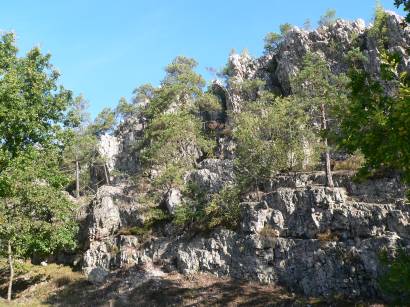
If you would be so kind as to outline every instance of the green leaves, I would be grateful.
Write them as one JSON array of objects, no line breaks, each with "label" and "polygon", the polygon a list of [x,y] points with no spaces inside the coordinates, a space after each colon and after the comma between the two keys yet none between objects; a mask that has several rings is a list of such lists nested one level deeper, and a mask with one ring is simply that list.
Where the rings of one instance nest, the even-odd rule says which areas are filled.
[{"label": "green leaves", "polygon": [[49,61],[51,55],[42,55],[39,49],[35,48],[28,52],[26,57],[18,58],[16,54],[17,49],[14,44],[14,37],[9,34],[5,34],[0,42],[0,86],[0,141],[2,149],[14,157],[22,150],[33,144],[51,145],[61,129],[61,123],[71,99],[71,92],[57,87],[56,83],[58,75],[53,69]]},{"label": "green leaves", "polygon": [[304,147],[305,142],[313,140],[313,135],[308,125],[308,121],[309,117],[293,98],[276,98],[268,93],[262,95],[260,99],[253,103],[247,104],[247,109],[237,115],[235,121],[234,137],[237,143],[235,164],[236,168],[237,179],[240,187],[245,190],[256,187],[260,184],[274,176],[277,172],[301,169],[305,158]]},{"label": "green leaves", "polygon": [[407,12],[406,18],[406,22],[409,23],[410,23],[410,12],[409,14],[410,8],[410,1],[408,0],[395,0],[394,4],[398,9],[402,4],[403,6],[403,10]]},{"label": "green leaves", "polygon": [[93,123],[89,128],[92,133],[97,136],[100,136],[106,133],[108,133],[112,132],[116,124],[116,115],[114,111],[107,107],[106,107],[98,114]]},{"label": "green leaves", "polygon": [[388,81],[390,86],[396,89],[394,95],[389,95],[379,81],[374,80],[362,70],[351,69],[350,76],[351,99],[342,118],[341,129],[342,134],[341,145],[351,151],[359,149],[365,156],[366,162],[363,171],[371,172],[381,168],[390,168],[401,172],[407,182],[410,182],[410,100],[409,79],[406,74],[399,75],[397,68],[398,58],[384,53],[381,57],[382,61],[381,67],[384,82]]},{"label": "green leaves", "polygon": [[[40,256],[47,255],[59,249],[75,247],[74,237],[77,230],[77,226],[74,217],[74,209],[72,205],[60,190],[67,184],[67,178],[60,173],[58,161],[53,152],[33,149],[19,155],[9,163],[8,167],[0,173],[0,194],[1,198],[0,221],[0,244],[6,244],[10,239],[16,257],[29,257],[35,254]],[[5,252],[7,248],[1,248]]]},{"label": "green leaves", "polygon": [[50,54],[43,55],[37,47],[30,50],[25,57],[18,58],[13,34],[4,34],[0,41],[0,246],[0,252],[4,254],[8,242],[11,243],[13,254],[18,257],[29,257],[35,255],[47,255],[60,248],[72,248],[76,245],[74,238],[77,227],[73,215],[73,207],[62,191],[70,180],[60,172],[61,150],[64,145],[67,135],[63,129],[64,126],[75,125],[75,118],[67,111],[72,101],[71,92],[57,86],[58,74],[50,63]]},{"label": "green leaves", "polygon": [[321,16],[319,22],[318,21],[319,26],[329,26],[335,23],[336,21],[336,10],[332,9],[328,9],[325,13],[325,14]]},{"label": "green leaves", "polygon": [[405,305],[409,302],[410,298],[410,257],[406,251],[402,249],[398,249],[396,256],[390,260],[385,251],[382,252],[380,259],[382,263],[386,266],[387,271],[379,280],[380,285],[384,292],[394,299],[394,303],[398,305]]}]

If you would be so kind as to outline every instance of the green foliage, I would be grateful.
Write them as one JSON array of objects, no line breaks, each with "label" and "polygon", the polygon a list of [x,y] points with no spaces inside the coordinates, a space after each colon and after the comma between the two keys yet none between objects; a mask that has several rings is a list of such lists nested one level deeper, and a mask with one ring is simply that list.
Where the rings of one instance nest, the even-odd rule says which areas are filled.
[{"label": "green foliage", "polygon": [[211,93],[210,94],[209,92],[202,95],[198,98],[196,103],[197,103],[199,111],[202,112],[221,112],[222,110],[222,105],[220,99]]},{"label": "green foliage", "polygon": [[90,173],[88,167],[92,165],[97,162],[99,158],[98,149],[98,140],[96,136],[92,134],[88,133],[88,130],[82,131],[78,130],[74,130],[69,133],[69,141],[66,142],[62,155],[61,167],[64,172],[69,175],[72,182],[75,181],[75,165],[78,161],[80,168],[80,181],[84,183],[90,182]]},{"label": "green foliage", "polygon": [[[4,34],[0,41],[0,248],[0,252],[3,256],[7,251],[9,258],[27,258],[35,255],[45,256],[62,249],[71,249],[75,247],[75,235],[77,227],[73,214],[73,207],[62,192],[69,179],[60,172],[61,152],[70,134],[68,130],[80,127],[83,102],[81,98],[72,101],[71,92],[57,86],[59,75],[50,62],[50,55],[43,55],[38,48],[33,48],[23,57],[18,57],[13,34]],[[13,260],[8,264],[13,268]],[[10,275],[10,285],[12,282],[12,275]]]},{"label": "green foliage", "polygon": [[[143,87],[143,93],[147,94],[147,88],[150,96],[149,103],[144,110],[143,113],[148,119],[152,119],[165,111],[174,103],[179,105],[183,108],[190,108],[194,103],[195,99],[202,95],[202,90],[205,85],[204,79],[193,70],[197,65],[196,61],[190,58],[180,56],[175,58],[171,64],[166,67],[166,75],[161,84],[161,88],[157,90],[152,91],[152,88]],[[138,95],[142,95],[140,91]]]},{"label": "green foliage", "polygon": [[128,103],[126,99],[123,96],[119,101],[119,102],[115,110],[115,115],[123,120],[127,120],[127,119],[137,115],[139,110],[138,106],[136,104],[132,103]]},{"label": "green foliage", "polygon": [[362,69],[364,68],[364,64],[367,64],[368,60],[368,59],[359,48],[354,48],[350,50],[349,50],[346,56],[346,58],[350,67],[353,69]]},{"label": "green foliage", "polygon": [[280,27],[280,31],[281,35],[285,35],[294,27],[289,23],[285,23],[278,26]]},{"label": "green foliage", "polygon": [[235,163],[238,183],[241,188],[245,190],[256,187],[261,183],[273,177],[277,172],[300,169],[304,159],[304,154],[303,150],[304,142],[311,139],[312,134],[308,127],[308,117],[304,110],[298,106],[292,98],[277,98],[271,94],[266,93],[257,101],[248,105],[247,109],[236,116],[235,121],[236,126],[234,132],[234,137],[237,143],[236,156]]},{"label": "green foliage", "polygon": [[32,144],[41,144],[45,145],[55,144],[55,140],[62,132],[62,123],[65,118],[65,113],[71,101],[71,92],[57,86],[57,82],[59,75],[50,63],[50,54],[43,55],[37,47],[30,50],[25,57],[18,58],[13,34],[4,34],[0,41],[0,141],[2,154],[12,159]]},{"label": "green foliage", "polygon": [[230,229],[235,230],[239,224],[241,215],[240,202],[240,191],[237,187],[233,186],[225,186],[220,192],[213,195],[211,201],[205,206],[204,211],[206,218],[206,223],[207,229],[212,229],[221,226]]},{"label": "green foliage", "polygon": [[386,266],[387,272],[379,280],[380,287],[384,293],[388,295],[392,299],[395,304],[402,306],[406,305],[410,300],[410,256],[403,250],[398,250],[396,257],[390,260],[385,251],[381,253],[380,259],[382,263]]},{"label": "green foliage", "polygon": [[347,102],[348,89],[347,91],[348,78],[344,74],[338,75],[333,74],[325,61],[318,55],[309,53],[305,56],[302,70],[291,80],[293,93],[301,103],[301,107],[307,110],[310,116],[310,120],[312,124],[316,123],[321,121],[321,108],[323,104],[326,109],[327,121],[333,123],[328,127],[327,131],[323,131],[321,128],[316,131],[323,136],[331,132],[337,133],[338,128],[337,115],[340,111],[339,106],[344,106]]},{"label": "green foliage", "polygon": [[226,186],[222,188],[222,190],[209,196],[206,195],[195,185],[191,183],[186,188],[184,195],[186,201],[180,206],[176,208],[175,214],[173,220],[174,224],[178,226],[191,226],[198,230],[206,231],[218,227],[222,227],[230,229],[236,229],[240,220],[240,190],[235,186]]},{"label": "green foliage", "polygon": [[265,36],[264,41],[264,48],[265,52],[270,53],[275,52],[277,49],[279,45],[282,40],[282,35],[274,32],[270,32]]},{"label": "green foliage", "polygon": [[381,3],[377,3],[375,10],[374,17],[373,25],[369,30],[369,36],[373,38],[375,40],[379,50],[380,51],[387,49],[388,39],[387,32],[388,30],[386,20],[387,22],[387,14],[384,9],[380,4]]},{"label": "green foliage", "polygon": [[347,79],[344,74],[338,75],[334,75],[331,71],[326,62],[318,55],[309,53],[305,56],[302,70],[292,79],[292,90],[300,103],[300,107],[309,113],[311,127],[318,127],[314,130],[319,138],[320,136],[323,149],[323,154],[325,158],[324,169],[326,173],[326,184],[329,188],[334,186],[332,177],[330,156],[329,135],[337,135],[339,132],[339,123],[336,116],[340,106],[346,104],[347,98],[347,91],[346,89]]},{"label": "green foliage", "polygon": [[144,166],[158,170],[158,174],[150,180],[148,190],[149,190],[147,202],[154,205],[161,202],[165,192],[172,188],[184,189],[184,184],[183,177],[187,171],[193,169],[195,163],[199,153],[212,154],[214,142],[206,138],[201,129],[201,121],[191,114],[186,112],[178,112],[170,114],[164,114],[154,118],[146,130],[140,151],[141,158]]},{"label": "green foliage", "polygon": [[403,6],[403,10],[407,12],[406,18],[406,22],[409,23],[410,23],[410,1],[408,0],[395,0],[394,4],[398,9],[402,4]]},{"label": "green foliage", "polygon": [[133,92],[134,95],[133,100],[133,104],[138,105],[145,105],[154,98],[155,93],[156,91],[154,87],[150,84],[144,84],[136,88]]},{"label": "green foliage", "polygon": [[67,179],[59,170],[59,162],[55,151],[38,150],[32,149],[21,154],[10,162],[0,175],[0,194],[1,198],[0,207],[0,242],[3,255],[7,250],[7,242],[11,243],[14,256],[18,257],[45,256],[62,249],[71,249],[75,247],[75,237],[77,226],[74,217],[74,208],[61,191],[67,183]]},{"label": "green foliage", "polygon": [[147,124],[142,141],[137,144],[137,148],[142,165],[146,169],[155,170],[140,180],[144,183],[144,195],[141,199],[147,206],[148,210],[156,216],[152,219],[158,221],[164,218],[160,205],[169,189],[177,188],[183,191],[187,189],[183,179],[186,172],[193,169],[197,159],[203,156],[212,156],[215,145],[215,141],[206,136],[202,128],[202,123],[197,111],[205,111],[209,112],[221,110],[221,104],[217,97],[209,93],[202,93],[205,82],[201,76],[194,71],[197,64],[194,60],[184,57],[177,57],[166,69],[166,75],[159,88],[155,89],[151,86],[145,85],[135,91],[135,102],[141,106],[139,111],[147,120]]},{"label": "green foliage", "polygon": [[241,82],[231,81],[229,84],[231,88],[239,92],[241,96],[246,102],[255,101],[263,91],[265,86],[265,82],[263,80],[259,79],[246,79]]},{"label": "green foliage", "polygon": [[290,23],[284,23],[279,26],[280,30],[280,35],[279,33],[271,32],[267,33],[267,34],[264,39],[265,45],[264,44],[264,49],[266,53],[272,53],[276,51],[280,43],[282,42],[283,38],[293,27]]},{"label": "green foliage", "polygon": [[191,92],[195,93],[199,93],[205,85],[205,81],[201,76],[194,72],[194,70],[198,63],[193,59],[182,56],[178,56],[165,68],[166,76],[162,82],[162,85],[178,85],[182,84],[188,88]]},{"label": "green foliage", "polygon": [[106,133],[111,133],[115,127],[116,123],[116,115],[114,111],[107,107],[102,110],[97,116],[94,121],[90,126],[90,130],[94,135],[99,136],[100,136]]},{"label": "green foliage", "polygon": [[350,74],[351,81],[349,85],[352,93],[350,102],[342,112],[343,116],[341,128],[342,132],[341,145],[350,151],[360,150],[366,158],[365,166],[362,170],[363,175],[383,167],[401,171],[406,182],[410,182],[410,108],[409,102],[410,96],[409,79],[406,73],[399,74],[397,70],[399,61],[397,56],[382,54],[381,74],[383,79],[396,89],[396,93],[392,96],[387,94],[384,87],[377,80],[373,80],[367,73],[360,69],[351,69]]},{"label": "green foliage", "polygon": [[145,133],[144,137],[148,146],[142,149],[142,157],[145,162],[151,165],[165,165],[169,163],[173,163],[186,166],[192,166],[196,158],[194,152],[196,147],[200,149],[204,152],[210,154],[213,148],[213,143],[206,139],[201,129],[202,125],[199,119],[189,113],[184,111],[179,112],[164,114],[158,116],[151,121]]},{"label": "green foliage", "polygon": [[318,21],[319,26],[329,26],[333,25],[336,21],[336,10],[332,9],[328,9],[325,13],[325,14],[321,16],[319,22]]},{"label": "green foliage", "polygon": [[65,121],[65,126],[74,129],[84,131],[90,123],[90,115],[88,112],[89,102],[81,95],[76,97],[71,102],[67,114]]}]

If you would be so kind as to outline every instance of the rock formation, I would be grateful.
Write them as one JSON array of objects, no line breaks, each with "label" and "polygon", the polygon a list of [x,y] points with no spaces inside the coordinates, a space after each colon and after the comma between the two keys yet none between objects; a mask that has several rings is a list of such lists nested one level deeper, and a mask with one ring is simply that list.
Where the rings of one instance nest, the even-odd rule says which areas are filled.
[{"label": "rock formation", "polygon": [[[114,180],[116,186],[102,186],[89,206],[83,228],[87,239],[83,268],[92,282],[101,283],[111,270],[136,265],[159,263],[167,271],[176,270],[183,273],[209,272],[219,276],[227,275],[235,278],[280,284],[309,296],[379,297],[381,293],[376,280],[384,272],[378,258],[383,249],[390,253],[399,248],[410,248],[410,208],[403,203],[405,188],[395,176],[358,183],[352,182],[352,174],[345,172],[337,173],[334,178],[336,188],[330,189],[324,186],[324,173],[313,172],[279,176],[268,183],[261,199],[250,198],[241,204],[241,226],[237,231],[217,229],[207,235],[178,232],[171,223],[162,225],[154,231],[149,240],[124,232],[125,228],[144,227],[145,216],[144,205],[137,203],[132,187],[120,180]],[[258,78],[264,80],[271,90],[287,95],[292,91],[289,79],[300,68],[304,54],[309,51],[321,54],[328,62],[334,72],[346,72],[348,67],[345,57],[354,42],[370,57],[365,70],[374,75],[379,73],[379,52],[363,21],[350,22],[338,20],[335,24],[309,32],[295,28],[286,34],[275,53],[265,55],[258,59],[234,54],[229,57],[229,78],[232,83]],[[225,184],[234,181],[232,154],[234,146],[230,140],[220,139],[219,144],[219,159],[206,159],[200,162],[195,170],[185,175],[204,191],[211,193],[219,191]],[[101,143],[109,160],[109,167],[130,173],[138,172],[138,154],[132,150],[132,141],[141,135],[144,128],[143,118],[129,123],[124,123],[116,133],[115,139],[103,138]],[[401,70],[409,70],[409,61],[405,51],[410,46],[410,29],[400,27],[401,17],[389,12],[387,22],[388,50],[400,52],[403,56]],[[211,88],[220,97],[227,111],[240,112],[243,100],[238,90],[215,81]],[[165,206],[172,215],[181,200],[181,191],[171,189],[166,196]]]}]

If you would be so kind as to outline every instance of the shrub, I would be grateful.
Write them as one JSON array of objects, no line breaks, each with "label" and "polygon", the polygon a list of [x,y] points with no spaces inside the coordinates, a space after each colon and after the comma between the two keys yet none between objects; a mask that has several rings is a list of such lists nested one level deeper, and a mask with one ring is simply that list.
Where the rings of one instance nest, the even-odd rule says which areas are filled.
[{"label": "shrub", "polygon": [[349,170],[356,171],[362,168],[365,162],[364,155],[358,152],[348,158],[348,159],[340,161],[334,161],[334,165],[333,170]]},{"label": "shrub", "polygon": [[379,279],[380,288],[382,289],[384,293],[391,297],[395,304],[402,305],[407,305],[410,301],[410,255],[403,250],[399,250],[396,255],[393,259],[389,259],[385,250],[380,254],[380,260],[382,264],[384,264],[387,270],[385,274]]},{"label": "shrub", "polygon": [[234,229],[237,227],[240,220],[240,198],[239,189],[234,186],[226,186],[218,193],[214,194],[211,200],[204,209],[206,216],[206,224],[208,229],[212,229],[218,226],[222,226],[230,229]]}]

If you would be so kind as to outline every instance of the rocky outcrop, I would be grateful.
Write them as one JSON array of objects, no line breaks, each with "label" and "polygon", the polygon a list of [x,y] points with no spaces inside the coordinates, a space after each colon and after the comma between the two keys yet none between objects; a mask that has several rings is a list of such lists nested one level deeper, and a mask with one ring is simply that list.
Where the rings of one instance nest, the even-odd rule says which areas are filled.
[{"label": "rocky outcrop", "polygon": [[234,179],[233,162],[232,160],[206,159],[199,164],[198,169],[193,171],[188,175],[186,180],[192,182],[197,185],[200,190],[205,192],[205,194],[217,193],[226,185],[231,185]]},{"label": "rocky outcrop", "polygon": [[[89,274],[90,280],[98,284],[111,269],[156,262],[163,263],[165,270],[176,270],[184,274],[200,272],[206,272],[221,276],[279,284],[308,296],[328,296],[341,295],[352,298],[359,297],[379,297],[381,293],[376,280],[385,270],[379,261],[380,252],[384,249],[392,253],[399,248],[410,248],[410,210],[403,200],[404,187],[394,178],[380,179],[347,185],[342,183],[353,182],[348,174],[335,174],[335,181],[338,186],[332,189],[321,186],[322,172],[279,177],[270,185],[271,189],[260,200],[241,203],[242,219],[240,227],[237,231],[218,229],[207,235],[173,235],[172,224],[160,234],[145,242],[132,235],[115,235],[115,231],[124,225],[121,212],[122,203],[114,196],[120,192],[117,188],[106,187],[99,193],[91,211],[92,219],[89,225],[90,245],[84,257],[84,271]],[[203,162],[202,167],[214,174],[223,173],[220,163],[210,160]],[[208,186],[209,178],[208,174],[202,177],[205,189],[214,189],[219,186]],[[381,194],[389,197],[380,199]]]},{"label": "rocky outcrop", "polygon": [[142,227],[146,219],[145,208],[134,202],[134,197],[126,192],[123,187],[106,185],[99,188],[94,199],[87,209],[87,218],[81,228],[82,232],[81,236],[86,242],[86,249],[83,259],[83,270],[89,276],[91,281],[98,282],[102,281],[103,276],[107,275],[110,269],[122,265],[129,260],[124,260],[132,257],[125,257],[117,254],[126,250],[131,246],[135,249],[139,247],[137,238],[133,236],[127,240],[121,235],[121,231],[137,226]]},{"label": "rocky outcrop", "polygon": [[170,214],[174,214],[177,207],[181,205],[182,201],[182,196],[180,190],[173,188],[172,188],[166,193],[165,198],[165,202],[167,209]]},{"label": "rocky outcrop", "polygon": [[120,152],[119,144],[118,140],[115,136],[107,135],[109,134],[105,134],[100,137],[99,145],[98,143],[98,149],[100,156],[102,156],[106,162],[107,167],[109,171],[112,171],[115,167],[117,157]]},{"label": "rocky outcrop", "polygon": [[[380,76],[380,63],[378,46],[370,30],[372,25],[366,26],[363,20],[359,19],[353,22],[342,20],[338,20],[332,25],[320,27],[313,31],[307,31],[294,27],[286,34],[274,52],[255,59],[251,58],[247,53],[240,55],[235,53],[228,58],[227,73],[230,81],[225,90],[226,92],[228,110],[239,113],[243,100],[239,91],[230,85],[257,78],[264,80],[271,91],[285,95],[291,94],[292,90],[290,79],[298,72],[302,65],[304,56],[309,52],[320,54],[328,63],[332,71],[337,74],[348,72],[349,65],[346,57],[348,52],[354,48],[359,48],[368,58],[365,68],[367,72],[376,77]],[[402,58],[400,65],[401,71],[410,71],[409,57],[406,51],[410,45],[410,27],[403,28],[403,18],[392,12],[386,12],[386,37],[388,37],[385,48],[390,52],[398,52]],[[217,92],[222,94],[223,90],[219,88]]]},{"label": "rocky outcrop", "polygon": [[[147,218],[147,206],[137,203],[133,183],[115,179],[111,185],[100,187],[95,198],[88,208],[82,231],[87,243],[83,259],[83,269],[93,283],[102,283],[111,270],[137,265],[149,266],[153,263],[160,264],[164,270],[184,273],[206,272],[221,276],[279,284],[308,296],[380,297],[381,292],[376,281],[384,269],[379,260],[379,254],[384,249],[391,254],[399,248],[410,249],[410,209],[403,202],[405,188],[396,175],[357,183],[349,172],[336,172],[334,176],[335,188],[325,188],[325,174],[321,172],[278,175],[260,189],[265,193],[246,197],[241,204],[241,222],[237,230],[217,229],[204,234],[180,231],[169,221],[157,226],[148,238],[132,230],[144,228]],[[339,20],[332,25],[322,27],[310,32],[295,28],[284,36],[276,51],[255,60],[246,54],[230,56],[227,69],[229,80],[225,86],[222,82],[214,82],[210,89],[220,97],[225,113],[240,112],[245,99],[235,84],[248,80],[263,79],[270,90],[286,95],[292,92],[290,79],[301,67],[304,55],[311,51],[322,55],[335,73],[346,72],[348,67],[345,57],[348,51],[357,46],[368,55],[367,72],[377,76],[379,72],[379,49],[362,20],[351,22]],[[197,148],[188,143],[182,150],[180,157],[195,160],[196,168],[185,176],[185,181],[194,184],[209,196],[234,182],[234,169],[233,160],[235,144],[230,136],[220,138],[216,156],[221,159],[204,159]],[[108,167],[131,175],[140,171],[135,143],[143,136],[145,118],[128,119],[119,127],[115,138],[103,138],[104,153],[109,159]],[[409,59],[405,52],[410,44],[410,29],[401,27],[401,17],[389,12],[386,23],[388,40],[385,46],[388,50],[402,52],[401,70],[409,70]],[[179,205],[184,202],[182,190],[170,189],[158,204],[172,216]],[[146,170],[154,177],[158,170]]]},{"label": "rocky outcrop", "polygon": [[381,295],[376,279],[383,273],[383,267],[379,261],[379,254],[384,249],[391,252],[400,247],[409,248],[409,209],[401,203],[395,204],[377,204],[349,201],[344,188],[329,189],[321,186],[310,186],[302,188],[279,188],[274,192],[267,194],[261,202],[243,203],[243,219],[240,233],[222,229],[214,232],[208,237],[197,237],[191,241],[178,244],[174,251],[178,270],[184,273],[190,273],[204,271],[219,275],[227,275],[246,280],[251,279],[269,283],[274,282],[309,296],[325,296],[342,295],[348,297],[376,297]]}]

